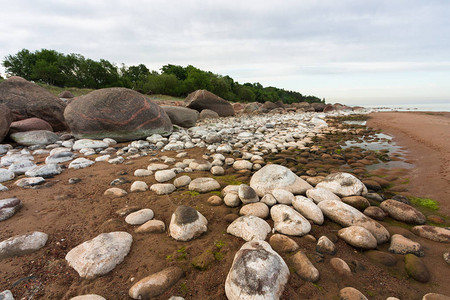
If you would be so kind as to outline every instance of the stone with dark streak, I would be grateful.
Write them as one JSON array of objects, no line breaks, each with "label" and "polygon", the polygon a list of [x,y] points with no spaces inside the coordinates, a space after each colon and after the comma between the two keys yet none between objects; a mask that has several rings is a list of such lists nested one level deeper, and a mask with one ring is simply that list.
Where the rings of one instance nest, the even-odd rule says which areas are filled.
[{"label": "stone with dark streak", "polygon": [[3,221],[8,219],[14,215],[22,206],[22,201],[16,198],[9,198],[7,199],[0,200],[0,221]]},{"label": "stone with dark streak", "polygon": [[203,233],[207,231],[207,221],[205,217],[195,209],[191,207],[181,205],[177,207],[175,211],[172,215],[169,227],[170,236],[176,240],[183,241],[188,241],[193,239],[199,236]]},{"label": "stone with dark streak", "polygon": [[171,132],[173,128],[170,119],[164,110],[158,105],[145,96],[135,91],[124,88],[107,88],[94,91],[86,95],[80,97],[70,103],[65,110],[64,115],[71,130],[73,135],[78,138],[102,139],[107,137],[119,141],[128,141],[132,140],[143,139],[154,134],[163,134]]},{"label": "stone with dark streak", "polygon": [[426,223],[426,217],[419,211],[413,207],[409,205],[392,199],[389,199],[384,201],[380,204],[380,208],[384,210],[387,213],[393,218],[397,220],[412,224],[418,224],[418,225]]}]

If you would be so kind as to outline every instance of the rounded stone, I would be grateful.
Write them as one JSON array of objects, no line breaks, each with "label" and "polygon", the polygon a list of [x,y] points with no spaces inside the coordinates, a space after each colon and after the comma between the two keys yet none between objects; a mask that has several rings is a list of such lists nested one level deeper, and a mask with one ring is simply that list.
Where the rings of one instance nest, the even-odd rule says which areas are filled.
[{"label": "rounded stone", "polygon": [[204,193],[220,189],[220,185],[215,179],[206,177],[201,177],[203,178],[197,178],[191,181],[189,185],[189,190],[194,191],[201,192],[199,193]]},{"label": "rounded stone", "polygon": [[281,254],[283,253],[294,252],[298,250],[299,249],[299,245],[292,239],[285,235],[279,234],[274,234],[270,237],[269,242],[270,244],[275,251]]},{"label": "rounded stone", "polygon": [[214,206],[218,206],[223,204],[223,199],[216,195],[212,195],[214,196],[209,197],[207,201],[209,205]]},{"label": "rounded stone", "polygon": [[175,179],[173,183],[175,187],[179,188],[190,184],[191,180],[192,179],[188,176],[186,174]]},{"label": "rounded stone", "polygon": [[155,180],[161,183],[166,182],[176,177],[176,175],[174,171],[172,170],[160,170],[155,172]]},{"label": "rounded stone", "polygon": [[149,220],[137,228],[136,228],[135,232],[138,233],[161,233],[165,232],[165,224],[163,221],[157,220]]},{"label": "rounded stone", "polygon": [[319,280],[319,276],[320,276],[319,272],[311,262],[306,255],[306,254],[299,250],[296,254],[291,257],[290,261],[295,271],[303,280],[311,282],[315,282]]},{"label": "rounded stone", "polygon": [[125,222],[131,225],[140,225],[150,220],[154,217],[154,212],[150,209],[146,208],[135,212],[130,213],[125,219]]},{"label": "rounded stone", "polygon": [[377,241],[370,231],[362,227],[358,226],[349,226],[351,227],[344,228],[338,231],[338,236],[353,247],[367,249],[373,249],[377,247]]},{"label": "rounded stone", "polygon": [[346,287],[342,289],[341,289],[339,293],[339,299],[342,300],[368,300],[360,291],[352,287]]},{"label": "rounded stone", "polygon": [[148,190],[148,186],[145,182],[141,181],[135,181],[131,186],[130,191],[133,192],[144,192]]},{"label": "rounded stone", "polygon": [[352,274],[351,270],[347,263],[343,260],[335,257],[330,260],[330,263],[333,269],[341,276],[351,276]]},{"label": "rounded stone", "polygon": [[250,216],[242,216],[232,222],[227,228],[227,233],[241,238],[246,241],[257,240],[265,240],[268,233],[270,233],[271,229],[270,225],[265,221],[261,218],[249,215]]},{"label": "rounded stone", "polygon": [[251,215],[264,219],[268,217],[269,213],[269,207],[265,204],[261,202],[256,202],[258,203],[252,203],[244,205],[239,211],[240,215]]},{"label": "rounded stone", "polygon": [[184,271],[180,268],[175,266],[172,266],[144,278],[135,283],[129,290],[129,296],[134,299],[151,299],[156,297],[162,294],[167,290],[178,282],[180,278],[184,275]]}]

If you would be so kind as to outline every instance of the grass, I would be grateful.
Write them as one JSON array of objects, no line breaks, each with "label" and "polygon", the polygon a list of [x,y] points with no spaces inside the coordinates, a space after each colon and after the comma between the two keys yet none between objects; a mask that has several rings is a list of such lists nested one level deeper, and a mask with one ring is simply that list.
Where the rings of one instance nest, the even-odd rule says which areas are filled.
[{"label": "grass", "polygon": [[439,207],[438,203],[434,200],[430,198],[411,197],[408,199],[412,202],[411,203],[417,206],[423,207],[435,211],[439,209]]},{"label": "grass", "polygon": [[210,191],[210,193],[215,195],[220,196],[222,195],[220,191]]},{"label": "grass", "polygon": [[185,99],[186,98],[175,97],[167,95],[157,94],[153,94],[155,95],[149,95],[148,97],[153,100],[156,101],[184,101]]},{"label": "grass", "polygon": [[66,91],[66,90],[71,92],[75,97],[81,96],[89,93],[95,89],[80,88],[68,87],[59,87],[51,85],[39,83],[35,83],[37,84],[56,96],[58,96],[61,92]]},{"label": "grass", "polygon": [[234,175],[226,175],[222,176],[215,176],[214,179],[217,179],[215,180],[220,181],[227,185],[239,185],[244,183],[245,182],[238,181]]},{"label": "grass", "polygon": [[199,192],[195,191],[188,191],[181,193],[184,195],[189,195],[195,197],[195,196],[199,196],[200,194]]},{"label": "grass", "polygon": [[186,248],[187,247],[183,246],[181,248],[177,250],[177,253],[181,254],[177,257],[177,260],[185,260],[187,257]]}]

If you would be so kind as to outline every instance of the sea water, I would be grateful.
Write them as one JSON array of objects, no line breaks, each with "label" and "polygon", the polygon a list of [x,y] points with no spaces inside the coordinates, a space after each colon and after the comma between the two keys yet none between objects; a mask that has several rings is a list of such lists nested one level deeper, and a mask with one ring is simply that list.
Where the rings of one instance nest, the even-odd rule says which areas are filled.
[{"label": "sea water", "polygon": [[439,112],[437,111],[446,112],[450,112],[450,102],[448,103],[427,103],[413,104],[415,103],[407,104],[399,104],[379,105],[381,104],[375,105],[362,105],[363,107],[373,109],[379,111],[432,111]]}]

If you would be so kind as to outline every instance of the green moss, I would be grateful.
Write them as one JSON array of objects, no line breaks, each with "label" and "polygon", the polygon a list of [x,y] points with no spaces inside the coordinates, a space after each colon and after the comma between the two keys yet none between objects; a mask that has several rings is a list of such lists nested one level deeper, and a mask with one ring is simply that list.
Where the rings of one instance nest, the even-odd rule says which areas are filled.
[{"label": "green moss", "polygon": [[187,247],[183,246],[181,248],[177,250],[178,255],[177,256],[177,260],[185,260],[187,257],[186,248]]},{"label": "green moss", "polygon": [[244,183],[242,182],[237,180],[235,175],[224,175],[222,176],[216,176],[213,178],[220,182],[222,182],[227,185],[239,185]]},{"label": "green moss", "polygon": [[222,195],[220,191],[212,191],[209,193],[220,196]]},{"label": "green moss", "polygon": [[181,193],[184,195],[189,195],[194,197],[200,195],[200,193],[196,191],[188,191]]},{"label": "green moss", "polygon": [[412,204],[432,210],[438,210],[439,208],[439,207],[438,203],[434,200],[430,198],[411,197],[409,197],[410,200]]}]

